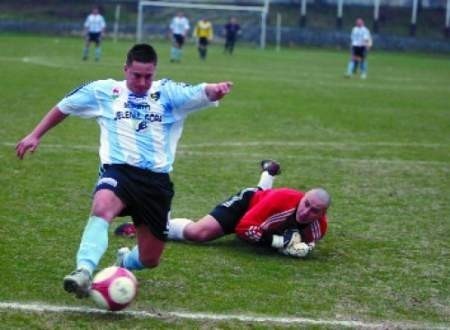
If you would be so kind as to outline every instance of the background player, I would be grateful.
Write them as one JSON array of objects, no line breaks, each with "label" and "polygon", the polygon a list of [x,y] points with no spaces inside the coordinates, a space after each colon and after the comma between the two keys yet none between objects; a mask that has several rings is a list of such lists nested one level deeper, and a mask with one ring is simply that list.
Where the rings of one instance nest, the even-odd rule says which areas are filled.
[{"label": "background player", "polygon": [[199,55],[202,60],[205,60],[207,55],[207,48],[209,44],[213,38],[213,27],[211,22],[205,18],[201,18],[197,23],[193,35],[197,39],[197,43]]},{"label": "background player", "polygon": [[186,37],[190,28],[189,21],[184,15],[184,13],[180,11],[172,19],[169,27],[171,32],[172,42],[173,42],[171,50],[170,61],[173,62],[177,62],[181,61],[182,55],[182,49],[185,42]]},{"label": "background player", "polygon": [[231,82],[192,85],[177,83],[166,79],[154,81],[157,63],[157,55],[153,47],[147,44],[137,44],[129,50],[124,68],[125,81],[117,81],[112,79],[95,81],[79,87],[70,93],[53,108],[30,133],[17,144],[16,149],[17,156],[22,159],[27,152],[34,152],[46,132],[61,122],[70,114],[86,118],[95,118],[100,127],[100,150],[101,172],[94,191],[91,213],[83,233],[76,259],[76,270],[64,278],[64,289],[80,298],[88,295],[92,274],[108,246],[108,227],[116,216],[130,215],[136,227],[137,244],[123,261],[128,269],[137,269],[157,267],[164,248],[167,231],[167,220],[173,195],[173,186],[169,176],[174,160],[178,141],[181,135],[185,118],[194,111],[213,105],[231,91]]},{"label": "background player", "polygon": [[101,40],[106,28],[106,24],[103,16],[99,12],[99,7],[93,7],[92,11],[87,17],[84,24],[85,46],[83,51],[83,55],[82,59],[87,61],[89,54],[89,48],[91,43],[94,42],[96,46],[95,51],[95,60],[98,61],[101,55]]},{"label": "background player", "polygon": [[224,52],[228,53],[231,55],[233,53],[236,41],[238,36],[241,32],[241,28],[239,24],[237,23],[237,19],[234,17],[230,17],[229,22],[224,26],[225,42],[224,48]]},{"label": "background player", "polygon": [[369,30],[365,27],[363,19],[358,18],[352,30],[351,35],[351,58],[348,64],[346,75],[347,77],[351,77],[357,70],[359,63],[360,69],[360,75],[363,80],[367,77],[367,55],[368,51],[372,45],[372,40],[371,35]]},{"label": "background player", "polygon": [[314,248],[315,242],[323,237],[327,230],[327,219],[325,214],[331,202],[330,194],[320,187],[304,192],[288,188],[272,189],[274,176],[280,173],[280,165],[273,161],[268,160],[260,162],[263,170],[257,188],[245,188],[218,205],[207,215],[195,222],[189,219],[179,218],[169,220],[169,239],[201,242],[213,240],[224,235],[234,233],[240,238],[251,243],[270,246],[284,254],[296,257],[303,257]]}]

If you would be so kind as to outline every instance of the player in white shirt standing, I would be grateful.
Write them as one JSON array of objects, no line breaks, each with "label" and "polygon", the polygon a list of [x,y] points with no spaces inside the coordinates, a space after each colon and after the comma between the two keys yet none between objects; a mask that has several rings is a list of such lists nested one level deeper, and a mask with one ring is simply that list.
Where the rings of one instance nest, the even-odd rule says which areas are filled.
[{"label": "player in white shirt standing", "polygon": [[369,30],[365,27],[363,19],[358,18],[352,30],[351,35],[351,48],[352,56],[348,64],[346,75],[346,77],[350,77],[356,72],[358,68],[358,63],[360,68],[360,75],[363,80],[367,77],[367,55],[368,51],[372,45],[372,40],[371,35]]},{"label": "player in white shirt standing", "polygon": [[87,17],[84,24],[85,46],[83,50],[83,55],[82,59],[87,61],[89,53],[89,48],[91,43],[94,42],[96,46],[95,51],[95,60],[98,61],[101,55],[101,43],[102,35],[105,31],[106,25],[104,18],[99,12],[99,7],[93,7],[92,11]]},{"label": "player in white shirt standing", "polygon": [[171,50],[170,59],[171,62],[180,62],[182,55],[182,49],[187,35],[190,28],[189,21],[184,15],[184,13],[180,11],[172,19],[169,27],[170,29],[171,37],[173,42]]},{"label": "player in white shirt standing", "polygon": [[99,153],[101,165],[99,177],[94,191],[91,212],[83,233],[76,259],[76,270],[63,278],[64,289],[80,298],[88,296],[92,275],[108,246],[108,229],[111,222],[118,216],[130,215],[137,230],[137,245],[131,250],[119,251],[118,257],[122,266],[132,270],[157,267],[164,248],[168,230],[167,225],[173,194],[173,187],[169,174],[172,170],[177,144],[182,132],[185,118],[194,111],[211,106],[217,106],[219,100],[231,92],[232,82],[206,83],[195,85],[179,83],[166,79],[154,81],[157,63],[157,55],[153,47],[147,44],[136,44],[129,50],[124,68],[125,80],[119,81],[111,79],[95,81],[81,86],[71,92],[54,107],[48,113],[32,131],[16,145],[16,155],[22,160],[26,153],[35,151],[45,133],[71,115],[95,119],[100,127],[100,144]]}]

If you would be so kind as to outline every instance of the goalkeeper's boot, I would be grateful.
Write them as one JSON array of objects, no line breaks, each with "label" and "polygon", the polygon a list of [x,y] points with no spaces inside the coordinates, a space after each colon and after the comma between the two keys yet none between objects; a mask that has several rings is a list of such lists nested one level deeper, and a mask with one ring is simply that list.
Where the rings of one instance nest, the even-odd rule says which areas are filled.
[{"label": "goalkeeper's boot", "polygon": [[263,171],[267,171],[270,175],[275,176],[281,174],[281,167],[279,163],[274,160],[262,160],[260,165],[261,165],[262,172]]},{"label": "goalkeeper's boot", "polygon": [[65,291],[75,294],[77,298],[84,298],[89,296],[89,290],[91,285],[92,279],[91,274],[85,269],[79,269],[64,277],[63,283]]},{"label": "goalkeeper's boot", "polygon": [[117,250],[116,260],[114,266],[121,267],[123,267],[123,262],[125,257],[129,252],[130,254],[130,249],[127,247],[123,247]]}]

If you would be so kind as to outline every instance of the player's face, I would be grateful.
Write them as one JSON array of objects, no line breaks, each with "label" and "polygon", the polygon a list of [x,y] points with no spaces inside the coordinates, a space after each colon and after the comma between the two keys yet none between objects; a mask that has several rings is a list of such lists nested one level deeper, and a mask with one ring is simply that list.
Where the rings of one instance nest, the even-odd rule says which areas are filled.
[{"label": "player's face", "polygon": [[145,63],[133,61],[130,65],[125,65],[124,70],[128,89],[134,93],[140,95],[146,94],[151,87],[155,75],[156,69],[156,65],[153,63]]},{"label": "player's face", "polygon": [[296,220],[301,223],[305,223],[313,221],[320,218],[325,214],[326,210],[326,206],[313,192],[309,191],[305,195],[300,202],[296,214]]}]

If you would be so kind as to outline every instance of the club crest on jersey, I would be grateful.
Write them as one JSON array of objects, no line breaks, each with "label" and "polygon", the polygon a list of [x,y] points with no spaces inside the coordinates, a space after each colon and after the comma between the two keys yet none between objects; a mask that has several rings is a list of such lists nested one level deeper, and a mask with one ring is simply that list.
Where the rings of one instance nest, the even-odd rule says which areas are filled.
[{"label": "club crest on jersey", "polygon": [[154,101],[158,101],[160,98],[160,94],[162,94],[158,91],[150,94],[150,98],[154,100]]},{"label": "club crest on jersey", "polygon": [[113,100],[117,99],[120,95],[120,89],[118,87],[114,87],[112,91],[112,93],[111,97]]}]

